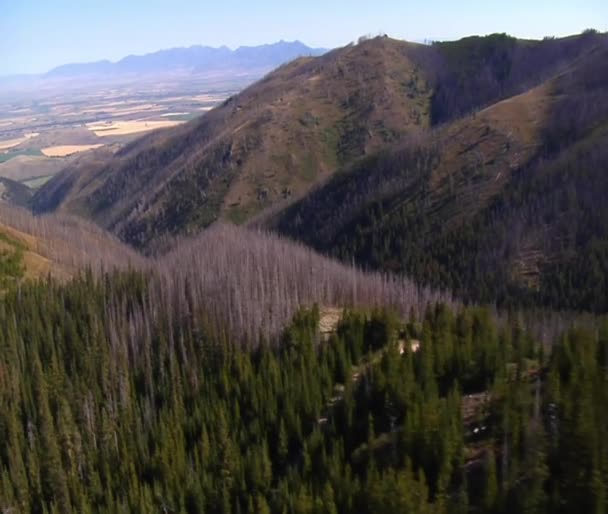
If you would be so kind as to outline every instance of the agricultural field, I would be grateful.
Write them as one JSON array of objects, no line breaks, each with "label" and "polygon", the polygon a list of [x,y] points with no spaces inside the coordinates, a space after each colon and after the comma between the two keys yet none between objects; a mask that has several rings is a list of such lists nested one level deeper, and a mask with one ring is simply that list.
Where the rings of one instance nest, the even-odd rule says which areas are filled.
[{"label": "agricultural field", "polygon": [[113,153],[134,139],[153,130],[161,130],[184,123],[202,115],[244,86],[238,81],[219,81],[201,80],[192,77],[175,81],[111,83],[100,84],[88,83],[45,82],[36,87],[34,83],[20,90],[9,90],[0,83],[0,177],[17,182],[34,191],[67,166],[97,149],[110,148]]},{"label": "agricultural field", "polygon": [[143,132],[147,132],[155,129],[171,127],[183,123],[183,121],[171,121],[167,120],[157,121],[149,121],[145,120],[113,121],[108,121],[100,123],[87,124],[87,128],[97,136],[100,137],[129,135]]},{"label": "agricultural field", "polygon": [[90,145],[61,145],[48,147],[41,149],[42,155],[49,157],[64,157],[78,153],[101,147],[103,144],[94,144]]}]

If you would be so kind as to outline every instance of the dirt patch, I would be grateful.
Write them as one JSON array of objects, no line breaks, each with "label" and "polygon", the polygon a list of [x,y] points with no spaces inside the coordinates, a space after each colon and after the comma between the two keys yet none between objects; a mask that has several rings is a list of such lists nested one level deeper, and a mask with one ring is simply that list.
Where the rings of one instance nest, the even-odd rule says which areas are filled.
[{"label": "dirt patch", "polygon": [[343,309],[334,307],[322,307],[320,311],[319,330],[322,336],[326,338],[330,335],[336,331],[338,325],[342,318],[343,314]]},{"label": "dirt patch", "polygon": [[483,412],[489,405],[490,401],[490,395],[486,392],[482,392],[480,393],[464,395],[462,398],[462,415],[465,425],[468,425],[474,422]]}]

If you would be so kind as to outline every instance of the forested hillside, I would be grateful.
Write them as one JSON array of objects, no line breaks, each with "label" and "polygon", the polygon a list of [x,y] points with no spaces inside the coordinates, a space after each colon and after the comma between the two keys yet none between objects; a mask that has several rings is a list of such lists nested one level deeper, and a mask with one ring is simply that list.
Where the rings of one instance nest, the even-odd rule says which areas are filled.
[{"label": "forested hillside", "polygon": [[433,287],[447,287],[461,298],[504,305],[544,304],[560,308],[607,312],[608,306],[605,249],[607,239],[608,215],[604,199],[608,192],[605,174],[608,164],[605,141],[608,136],[608,104],[605,93],[608,82],[608,47],[604,38],[596,48],[560,74],[537,87],[440,128],[430,134],[406,142],[395,149],[361,160],[272,220],[271,226],[320,250],[366,267],[403,272]]},{"label": "forested hillside", "polygon": [[454,312],[443,306],[429,306],[420,318],[405,319],[383,310],[346,312],[330,339],[320,339],[318,308],[298,313],[275,347],[262,343],[252,350],[231,334],[217,332],[209,323],[204,306],[182,311],[178,319],[171,310],[149,308],[153,305],[146,274],[131,272],[110,274],[96,279],[89,273],[63,286],[51,280],[9,291],[0,301],[0,507],[5,512],[58,513],[115,512],[395,513],[606,512],[607,506],[608,451],[603,441],[607,426],[608,326],[596,331],[578,328],[557,339],[550,355],[515,320],[499,328],[485,309],[470,309]]}]

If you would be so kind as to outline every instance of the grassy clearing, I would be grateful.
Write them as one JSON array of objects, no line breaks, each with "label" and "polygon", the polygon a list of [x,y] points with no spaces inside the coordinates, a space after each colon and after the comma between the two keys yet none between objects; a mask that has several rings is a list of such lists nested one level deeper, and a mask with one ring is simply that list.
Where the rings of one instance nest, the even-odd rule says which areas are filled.
[{"label": "grassy clearing", "polygon": [[168,119],[171,121],[180,121],[184,122],[189,121],[201,115],[200,113],[195,112],[193,113],[170,113],[164,114],[161,116]]},{"label": "grassy clearing", "polygon": [[22,232],[0,223],[0,291],[12,283],[24,279],[37,279],[46,276],[51,270],[51,261],[38,252],[39,241],[36,237]]}]

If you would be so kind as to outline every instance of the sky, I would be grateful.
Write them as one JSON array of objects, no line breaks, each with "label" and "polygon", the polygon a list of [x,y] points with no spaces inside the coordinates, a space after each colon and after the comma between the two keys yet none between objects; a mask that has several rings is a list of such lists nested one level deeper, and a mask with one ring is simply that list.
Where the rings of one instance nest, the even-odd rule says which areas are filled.
[{"label": "sky", "polygon": [[363,35],[385,33],[392,37],[414,41],[453,39],[469,35],[505,32],[518,37],[537,38],[574,34],[591,27],[604,31],[608,31],[608,0],[308,0],[301,2],[293,0],[113,0],[0,0],[0,75],[44,72],[58,65],[74,62],[88,62],[105,59],[115,61],[127,55],[148,53],[161,49],[190,45],[228,46],[255,45],[284,40],[300,40],[310,46],[330,48],[345,45]]}]

